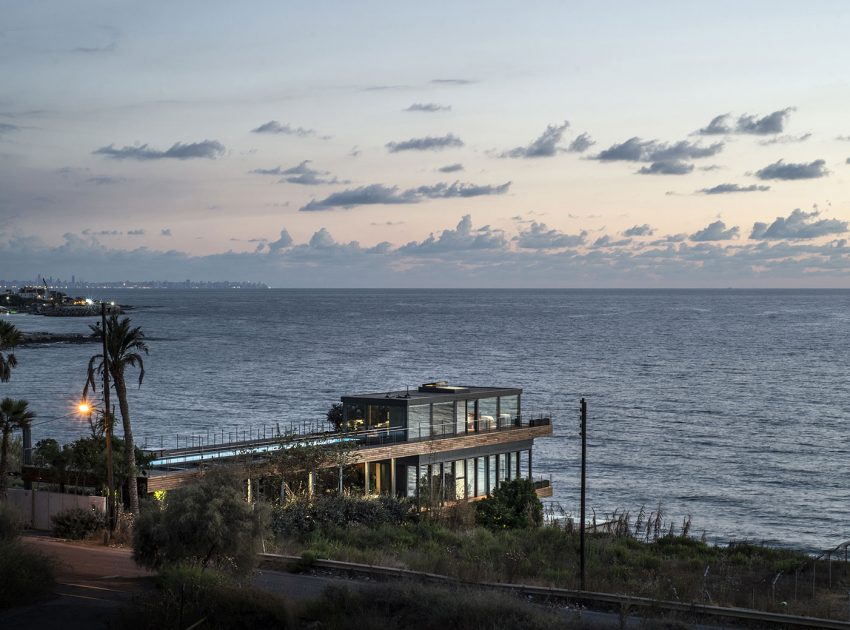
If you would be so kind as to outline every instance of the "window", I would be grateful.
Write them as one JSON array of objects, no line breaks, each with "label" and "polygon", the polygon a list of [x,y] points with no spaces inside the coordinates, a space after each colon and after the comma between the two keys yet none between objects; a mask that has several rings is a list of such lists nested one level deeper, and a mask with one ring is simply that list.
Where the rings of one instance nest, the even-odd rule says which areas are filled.
[{"label": "window", "polygon": [[445,435],[450,435],[454,433],[455,424],[454,415],[454,403],[449,402],[447,403],[437,403],[433,404],[432,409],[431,430],[430,435],[434,437]]},{"label": "window", "polygon": [[503,454],[499,454],[497,459],[498,463],[498,478],[500,483],[509,479],[509,464],[510,454],[504,453]]},{"label": "window", "polygon": [[499,428],[516,425],[519,421],[519,397],[515,395],[511,396],[502,396],[499,400]]},{"label": "window", "polygon": [[458,436],[467,432],[466,401],[462,400],[456,402],[455,413],[455,431]]},{"label": "window", "polygon": [[416,497],[417,489],[417,466],[406,466],[406,496],[410,498]]},{"label": "window", "polygon": [[489,465],[488,468],[488,492],[491,493],[495,490],[497,483],[497,465],[496,456],[488,456]]},{"label": "window", "polygon": [[476,476],[476,489],[475,496],[483,496],[487,494],[487,465],[485,457],[478,457],[476,460],[477,475]]},{"label": "window", "polygon": [[476,496],[475,485],[475,477],[476,473],[475,462],[475,458],[466,459],[466,497],[469,498]]},{"label": "window", "polygon": [[358,403],[346,403],[343,408],[346,427],[350,430],[361,430],[365,428],[365,420],[366,416],[364,406]]},{"label": "window", "polygon": [[498,398],[486,398],[477,400],[478,405],[479,427],[479,431],[488,431],[497,427],[496,421],[498,413]]},{"label": "window", "polygon": [[478,417],[475,400],[466,401],[466,417],[467,419],[466,424],[468,434],[478,430]]},{"label": "window", "polygon": [[428,438],[430,435],[430,405],[419,405],[408,407],[408,440],[414,440],[422,438]]}]

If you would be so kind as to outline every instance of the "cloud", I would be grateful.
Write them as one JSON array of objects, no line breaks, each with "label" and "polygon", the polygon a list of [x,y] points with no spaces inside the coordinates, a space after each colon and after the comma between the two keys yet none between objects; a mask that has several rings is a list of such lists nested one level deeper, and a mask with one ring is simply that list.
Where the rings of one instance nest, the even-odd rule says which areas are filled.
[{"label": "cloud", "polygon": [[610,236],[606,235],[603,235],[594,242],[592,247],[595,248],[624,247],[632,243],[632,239],[629,238],[616,241],[612,240]]},{"label": "cloud", "polygon": [[794,180],[820,178],[826,176],[830,173],[825,167],[825,160],[821,159],[808,163],[787,163],[780,159],[780,160],[761,169],[755,173],[758,178],[764,180]]},{"label": "cloud", "polygon": [[446,165],[437,169],[439,172],[446,173],[450,173],[462,171],[465,169],[461,163],[454,163],[452,164]]},{"label": "cloud", "polygon": [[144,229],[133,229],[127,231],[127,235],[130,236],[142,236],[146,233]]},{"label": "cloud", "polygon": [[727,240],[737,238],[739,234],[739,228],[736,226],[727,229],[726,224],[721,220],[717,220],[704,228],[695,232],[688,237],[691,241],[698,242],[707,242]]},{"label": "cloud", "polygon": [[566,234],[554,229],[549,229],[547,225],[542,223],[532,222],[527,228],[523,230],[513,239],[519,248],[541,250],[576,247],[584,244],[587,236],[587,232],[583,230],[580,234],[574,235]]},{"label": "cloud", "polygon": [[328,177],[329,172],[312,169],[309,165],[311,160],[304,160],[296,166],[284,169],[279,166],[271,169],[255,169],[249,172],[253,174],[276,176],[279,177],[279,183],[288,183],[312,186],[319,185],[342,184],[351,183],[347,180],[339,180],[335,177]]},{"label": "cloud", "polygon": [[168,149],[164,151],[153,149],[146,144],[135,146],[125,146],[121,148],[115,148],[113,144],[97,149],[92,154],[101,155],[117,160],[130,159],[142,161],[164,159],[177,159],[182,160],[199,158],[210,159],[215,159],[222,156],[225,152],[225,148],[220,142],[213,140],[205,140],[197,143],[185,143],[177,142]]},{"label": "cloud", "polygon": [[722,114],[713,118],[707,126],[698,130],[697,135],[721,135],[736,134],[769,135],[783,133],[789,115],[795,109],[790,107],[785,109],[776,111],[768,115],[762,117],[746,114],[739,116],[734,125],[731,124],[731,114]]},{"label": "cloud", "polygon": [[99,47],[95,46],[91,47],[78,47],[74,48],[72,52],[81,53],[93,54],[100,53],[105,53],[114,52],[116,48],[116,42],[113,41],[108,44]]},{"label": "cloud", "polygon": [[89,229],[85,229],[80,233],[87,236],[118,236],[123,235],[123,232],[118,230],[104,230],[94,231]]},{"label": "cloud", "polygon": [[452,184],[442,183],[422,186],[401,191],[395,186],[390,187],[379,184],[370,185],[334,193],[321,200],[313,200],[299,210],[304,211],[321,211],[339,208],[349,209],[357,206],[383,204],[387,205],[410,204],[418,203],[424,199],[457,198],[467,198],[491,195],[500,195],[508,192],[511,182],[498,185],[478,185],[456,181]]},{"label": "cloud", "polygon": [[812,133],[808,132],[800,135],[784,135],[758,141],[760,145],[767,146],[777,144],[782,144],[799,143],[804,142],[812,137]]},{"label": "cloud", "polygon": [[642,174],[677,175],[687,174],[693,171],[694,165],[678,160],[666,160],[651,163],[649,166],[642,167],[637,173]]},{"label": "cloud", "polygon": [[431,113],[443,111],[451,111],[451,106],[432,103],[413,103],[403,111],[414,112],[424,112]]},{"label": "cloud", "polygon": [[650,236],[654,233],[654,229],[648,224],[641,225],[636,225],[624,231],[623,235],[627,237],[646,236]]},{"label": "cloud", "polygon": [[836,140],[841,141],[850,141],[850,135],[840,135],[836,137]]},{"label": "cloud", "polygon": [[450,133],[444,136],[429,136],[421,138],[413,138],[405,141],[395,142],[390,142],[385,145],[390,152],[394,153],[403,151],[414,150],[420,151],[429,150],[441,150],[447,148],[460,147],[464,146],[463,140]]},{"label": "cloud", "polygon": [[565,121],[559,125],[548,125],[540,136],[526,146],[515,148],[502,153],[499,157],[508,158],[528,158],[551,157],[555,155],[561,150],[558,145],[564,133],[569,126],[569,122]]},{"label": "cloud", "polygon": [[595,144],[596,144],[589,134],[583,133],[572,140],[568,147],[567,151],[575,153],[582,153]]},{"label": "cloud", "polygon": [[770,224],[760,222],[754,223],[750,238],[757,240],[778,240],[783,239],[796,240],[811,239],[834,234],[841,234],[848,231],[848,222],[835,219],[825,219],[815,220],[821,213],[817,210],[807,213],[798,208],[792,211],[788,217],[778,217]]},{"label": "cloud", "polygon": [[[624,142],[612,145],[594,157],[601,161],[620,161],[653,162],[659,165],[638,172],[648,173],[681,174],[683,170],[682,161],[688,159],[696,159],[713,156],[721,152],[724,147],[723,143],[715,143],[708,146],[704,146],[685,140],[671,144],[650,140],[643,140],[638,137],[632,137]],[[686,173],[693,169],[692,165]]]},{"label": "cloud", "polygon": [[172,230],[169,228],[164,228],[160,230],[160,235],[166,237],[171,237],[172,235]]},{"label": "cloud", "polygon": [[744,134],[765,135],[782,133],[790,113],[795,109],[790,107],[785,109],[777,111],[763,117],[759,117],[746,114],[739,117],[736,127],[736,132]]},{"label": "cloud", "polygon": [[[317,137],[319,133],[315,130],[299,127],[293,127],[287,123],[280,123],[274,119],[251,130],[252,133],[265,134],[274,134],[287,135],[301,137]],[[329,139],[329,136],[321,136],[322,139]]]},{"label": "cloud", "polygon": [[9,123],[0,123],[0,136],[13,132],[17,131],[21,128],[16,125]]},{"label": "cloud", "polygon": [[445,79],[434,79],[429,82],[433,84],[450,85],[467,85],[475,83],[477,81],[466,79],[449,78]]},{"label": "cloud", "polygon": [[293,239],[285,228],[280,231],[279,239],[267,244],[270,253],[276,253],[293,245]]},{"label": "cloud", "polygon": [[704,135],[723,135],[732,133],[733,129],[729,124],[730,114],[722,114],[713,118],[707,126],[698,130],[697,134]]},{"label": "cloud", "polygon": [[471,215],[464,215],[455,230],[447,229],[442,231],[438,237],[431,233],[429,237],[420,242],[413,241],[399,248],[399,254],[430,254],[451,253],[476,250],[506,249],[508,242],[503,231],[493,229],[489,226],[473,229]]},{"label": "cloud", "polygon": [[86,182],[98,185],[109,185],[119,183],[126,181],[126,178],[107,176],[95,176],[86,179]]},{"label": "cloud", "polygon": [[755,184],[746,186],[742,186],[732,183],[724,183],[708,188],[704,188],[697,191],[698,192],[710,195],[735,193],[742,192],[762,192],[770,190],[770,186],[760,185]]}]

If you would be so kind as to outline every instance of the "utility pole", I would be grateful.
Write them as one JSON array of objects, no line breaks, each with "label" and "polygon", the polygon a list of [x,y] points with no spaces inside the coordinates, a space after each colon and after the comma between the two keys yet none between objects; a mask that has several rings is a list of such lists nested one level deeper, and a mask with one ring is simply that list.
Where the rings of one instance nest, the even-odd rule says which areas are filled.
[{"label": "utility pole", "polygon": [[[103,365],[103,392],[104,414],[104,427],[107,464],[107,488],[108,492],[107,501],[108,528],[110,539],[115,527],[115,500],[112,445],[112,416],[110,408],[110,394],[109,377],[110,363],[107,345],[106,303],[101,301],[101,322]],[[129,483],[135,483],[133,478]]]},{"label": "utility pole", "polygon": [[582,398],[580,407],[581,413],[581,486],[580,509],[580,590],[584,591],[586,574],[585,569],[585,534],[586,512],[586,448],[587,426],[587,404],[584,398]]}]

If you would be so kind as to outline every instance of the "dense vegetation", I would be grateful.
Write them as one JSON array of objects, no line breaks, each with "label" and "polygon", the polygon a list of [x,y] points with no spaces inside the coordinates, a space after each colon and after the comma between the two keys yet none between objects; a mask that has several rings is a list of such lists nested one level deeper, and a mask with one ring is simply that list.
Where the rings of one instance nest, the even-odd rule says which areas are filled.
[{"label": "dense vegetation", "polygon": [[54,587],[54,570],[50,560],[31,547],[20,542],[19,538],[20,526],[17,513],[4,503],[0,503],[0,609],[32,603],[48,597]]}]

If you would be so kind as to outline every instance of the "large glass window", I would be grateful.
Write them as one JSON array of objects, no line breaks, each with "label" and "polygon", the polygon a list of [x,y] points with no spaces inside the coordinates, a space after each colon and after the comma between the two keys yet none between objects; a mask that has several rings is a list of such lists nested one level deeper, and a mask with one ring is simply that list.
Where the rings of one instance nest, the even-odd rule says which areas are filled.
[{"label": "large glass window", "polygon": [[455,424],[454,413],[454,405],[451,401],[447,403],[434,403],[432,411],[431,434],[433,437],[445,435],[450,435],[454,433]]},{"label": "large glass window", "polygon": [[406,466],[406,496],[410,498],[416,497],[417,487],[417,466]]},{"label": "large glass window", "polygon": [[499,416],[499,427],[504,427],[511,426],[518,424],[519,410],[519,400],[518,396],[514,395],[512,396],[504,396],[500,397]]},{"label": "large glass window", "polygon": [[525,450],[519,452],[519,476],[525,478],[529,478],[529,471],[528,467],[529,459],[529,451]]},{"label": "large glass window", "polygon": [[441,497],[445,500],[452,500],[456,499],[456,483],[455,462],[444,462],[443,467],[442,490]]},{"label": "large glass window", "polygon": [[456,402],[455,409],[455,424],[456,422],[455,432],[459,435],[464,434],[467,430],[466,405],[466,401],[462,400]]},{"label": "large glass window", "polygon": [[510,454],[498,454],[498,478],[500,483],[509,479],[509,464]]},{"label": "large glass window", "polygon": [[489,463],[488,470],[488,492],[491,493],[495,490],[497,483],[497,465],[496,456],[488,456]]},{"label": "large glass window", "polygon": [[497,425],[496,422],[498,411],[497,398],[478,399],[479,431],[486,431],[495,429]]},{"label": "large glass window", "polygon": [[476,471],[475,466],[475,458],[466,459],[466,497],[471,498],[475,496],[475,475]]},{"label": "large glass window", "polygon": [[477,471],[476,480],[476,489],[475,496],[483,496],[487,494],[487,466],[485,457],[478,457],[476,460]]},{"label": "large glass window", "polygon": [[404,407],[399,406],[379,405],[369,405],[367,409],[366,422],[366,427],[370,429],[386,429],[402,427],[404,422]]},{"label": "large glass window", "polygon": [[471,433],[477,431],[478,417],[475,399],[466,401],[466,429],[468,433]]},{"label": "large glass window", "polygon": [[419,405],[408,407],[408,440],[414,440],[422,438],[428,438],[430,435],[430,405]]},{"label": "large glass window", "polygon": [[344,405],[343,411],[344,415],[345,427],[348,430],[362,430],[365,426],[366,413],[365,412],[365,406],[358,403],[349,403]]}]

